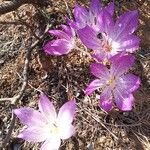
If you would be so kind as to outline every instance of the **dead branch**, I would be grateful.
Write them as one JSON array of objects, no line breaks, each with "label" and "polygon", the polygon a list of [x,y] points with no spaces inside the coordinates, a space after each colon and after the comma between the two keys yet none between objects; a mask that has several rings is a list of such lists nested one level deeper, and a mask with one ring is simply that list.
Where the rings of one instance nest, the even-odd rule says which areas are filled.
[{"label": "dead branch", "polygon": [[20,7],[21,6],[25,4],[28,4],[37,5],[41,7],[44,6],[46,6],[47,2],[47,0],[12,0],[14,1],[5,2],[1,4],[0,5],[0,15],[5,14],[9,12],[14,11]]},{"label": "dead branch", "polygon": [[[11,100],[12,109],[15,109],[16,108],[15,104],[19,101],[20,98],[21,100],[21,96],[22,97],[27,85],[28,81],[28,77],[29,63],[31,57],[31,53],[32,49],[34,49],[36,45],[31,46],[28,50],[27,49],[26,56],[24,65],[23,74],[22,72],[23,79],[23,83],[20,91],[19,94],[11,99],[10,97],[9,100]],[[4,140],[3,144],[3,148],[5,148],[7,144],[8,143],[12,132],[15,124],[16,117],[12,111],[12,117],[10,125],[10,127],[7,134],[5,139]]]},{"label": "dead branch", "polygon": [[4,140],[2,147],[2,149],[6,147],[8,142],[9,142],[10,137],[15,125],[16,117],[14,113],[12,113],[12,117],[10,118],[12,118],[10,123],[10,127],[7,134],[5,139]]},{"label": "dead branch", "polygon": [[[27,50],[26,57],[24,65],[23,74],[22,73],[23,79],[22,78],[23,82],[23,83],[20,91],[17,96],[15,96],[11,98],[0,98],[0,102],[5,101],[10,101],[12,105],[16,104],[16,103],[22,96],[26,87],[28,81],[27,80],[28,70],[29,64],[31,53],[32,50],[39,44],[40,40],[37,40],[36,42],[31,45],[31,47]],[[41,39],[42,41],[43,36],[42,36],[38,39]]]},{"label": "dead branch", "polygon": [[[31,52],[41,41],[42,43],[43,38],[45,35],[45,34],[48,30],[48,26],[47,26],[43,35],[37,38],[37,41],[36,41],[32,44],[30,48],[29,47],[26,53],[26,55],[24,67],[22,77],[23,82],[22,87],[20,91],[17,96],[16,96],[9,98],[0,98],[0,102],[6,101],[10,101],[13,106],[22,96],[26,87],[27,83],[27,75],[28,71],[29,63]],[[9,23],[11,24],[15,24],[16,22],[11,22]],[[18,23],[17,24],[21,23],[22,24],[23,22],[17,22]],[[5,21],[4,23],[6,23]]]},{"label": "dead branch", "polygon": [[[6,100],[11,102],[12,109],[15,109],[16,108],[16,104],[22,97],[24,93],[28,83],[28,78],[29,64],[31,56],[31,53],[34,48],[40,43],[45,35],[46,31],[47,33],[47,27],[46,30],[44,34],[40,37],[39,36],[39,40],[35,41],[30,47],[31,48],[27,48],[26,56],[25,58],[24,67],[22,75],[22,79],[23,83],[20,91],[17,96],[15,96],[11,98],[4,98],[0,99],[0,101],[6,101]],[[15,125],[16,116],[14,114],[12,110],[12,116],[10,124],[10,127],[6,136],[6,137],[3,142],[3,147],[1,148],[6,148],[7,144],[9,141],[13,130]]]},{"label": "dead branch", "polygon": [[90,111],[89,113],[89,110],[85,108],[81,108],[81,105],[80,107],[77,103],[77,105],[79,108],[84,110],[86,114],[90,116],[98,123],[110,133],[114,138],[114,139],[118,140],[119,139],[107,126],[100,120],[98,116],[94,116]]},{"label": "dead branch", "polygon": [[70,9],[66,0],[63,0],[65,4],[68,16],[69,16],[69,19],[72,19],[73,18],[72,13]]}]

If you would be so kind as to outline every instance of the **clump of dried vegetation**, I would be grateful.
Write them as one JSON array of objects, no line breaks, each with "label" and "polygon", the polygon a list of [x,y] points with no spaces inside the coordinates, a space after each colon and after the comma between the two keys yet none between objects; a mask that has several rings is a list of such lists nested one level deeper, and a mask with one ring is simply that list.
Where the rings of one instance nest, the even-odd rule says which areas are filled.
[{"label": "clump of dried vegetation", "polygon": [[[22,126],[12,113],[12,109],[21,106],[37,107],[37,102],[39,91],[41,90],[47,93],[54,101],[56,105],[61,105],[68,99],[73,96],[75,96],[77,100],[77,114],[76,119],[74,122],[77,128],[77,132],[75,136],[68,140],[63,142],[61,149],[76,150],[82,150],[86,149],[91,150],[110,150],[108,149],[119,150],[129,149],[136,150],[150,150],[150,97],[149,92],[150,88],[150,54],[149,50],[150,36],[150,23],[149,21],[150,13],[148,1],[144,0],[128,1],[116,1],[117,12],[120,13],[125,10],[129,10],[138,9],[140,14],[140,25],[137,33],[141,39],[141,45],[139,50],[136,55],[136,64],[132,71],[141,78],[142,84],[135,96],[136,98],[136,106],[131,112],[125,113],[114,110],[108,114],[104,113],[97,106],[97,100],[95,95],[92,97],[85,96],[83,90],[91,78],[92,78],[88,70],[89,68],[90,58],[83,54],[78,54],[73,51],[69,55],[60,57],[48,56],[41,50],[42,45],[47,39],[51,38],[46,34],[47,28],[55,28],[63,22],[65,23],[64,15],[69,12],[68,6],[71,10],[76,2],[74,0],[68,1],[52,1],[45,6],[39,8],[39,5],[25,4],[14,11],[0,16],[0,98],[0,143],[2,149],[21,149],[25,150],[30,149],[38,149],[38,145],[25,142],[23,140],[16,138],[17,135]],[[78,2],[86,5],[89,0],[83,0]],[[5,3],[1,1],[0,4]]]}]

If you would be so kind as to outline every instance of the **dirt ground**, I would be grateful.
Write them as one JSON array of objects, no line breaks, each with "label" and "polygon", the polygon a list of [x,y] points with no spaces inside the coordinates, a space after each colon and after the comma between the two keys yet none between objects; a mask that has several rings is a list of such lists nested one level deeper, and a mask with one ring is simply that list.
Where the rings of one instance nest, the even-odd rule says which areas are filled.
[{"label": "dirt ground", "polygon": [[[59,57],[49,56],[42,52],[42,44],[51,38],[47,33],[42,42],[38,43],[37,47],[32,50],[28,73],[28,84],[22,96],[15,105],[15,107],[19,107],[26,106],[36,108],[39,94],[39,90],[41,90],[48,94],[50,98],[54,101],[55,106],[58,108],[68,99],[74,96],[77,101],[77,108],[76,117],[74,124],[76,127],[76,134],[68,140],[63,141],[60,150],[150,150],[150,35],[150,3],[146,0],[130,0],[119,1],[115,1],[117,14],[120,14],[125,11],[138,9],[140,17],[139,20],[139,27],[137,30],[137,34],[141,39],[140,48],[135,54],[136,58],[136,62],[131,71],[132,72],[141,78],[141,86],[135,94],[135,106],[133,110],[129,112],[121,112],[116,109],[107,114],[100,109],[97,105],[98,100],[96,94],[94,94],[90,97],[84,95],[84,90],[86,86],[93,78],[89,71],[89,64],[93,61],[84,54],[73,51],[67,55]],[[48,23],[50,28],[55,28],[65,22],[65,16],[68,11],[66,8],[65,2],[60,0],[56,1],[52,0],[50,5],[40,9],[31,5],[23,5],[16,11],[0,16],[0,98],[10,98],[18,94],[21,88],[23,82],[22,78],[22,74],[24,66],[25,54],[30,47],[44,32],[46,26]],[[17,138],[18,133],[23,128],[18,119],[17,119],[8,143],[6,150],[39,150],[40,144],[29,143]],[[12,106],[10,101],[0,101],[0,147],[7,136],[12,118]],[[71,11],[75,3],[74,0],[67,1],[68,5]],[[79,0],[79,4],[87,5],[89,1],[87,0]],[[17,22],[20,20],[28,24]],[[108,1],[104,0],[105,5]]]}]

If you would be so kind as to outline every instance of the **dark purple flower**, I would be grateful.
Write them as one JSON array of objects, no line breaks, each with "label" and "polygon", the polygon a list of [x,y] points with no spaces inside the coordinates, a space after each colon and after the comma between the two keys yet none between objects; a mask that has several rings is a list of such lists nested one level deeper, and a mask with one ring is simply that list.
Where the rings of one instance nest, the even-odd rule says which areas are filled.
[{"label": "dark purple flower", "polygon": [[97,19],[98,25],[99,30],[97,31],[90,27],[91,26],[86,26],[85,28],[78,30],[78,33],[79,37],[83,43],[86,47],[93,50],[96,57],[100,59],[98,60],[104,61],[121,52],[129,52],[131,53],[138,49],[140,40],[137,36],[133,35],[133,33],[137,27],[138,25],[138,12],[136,11],[131,11],[124,14],[120,16],[118,20],[117,20],[115,24],[112,17],[106,10],[102,10]]},{"label": "dark purple flower", "polygon": [[92,94],[96,89],[101,89],[102,91],[101,95],[100,96],[100,106],[103,110],[108,111],[110,111],[114,105],[113,102],[115,102],[115,104],[120,110],[124,111],[128,111],[132,109],[134,98],[132,93],[138,88],[140,84],[140,78],[130,73],[126,74],[126,73],[131,66],[133,65],[134,61],[134,57],[129,55],[124,55],[126,56],[117,57],[113,57],[115,58],[111,60],[111,65],[109,70],[106,66],[105,66],[99,63],[93,63],[91,66],[91,73],[98,78],[91,82],[87,88],[86,87],[85,93],[88,95]]},{"label": "dark purple flower", "polygon": [[63,30],[49,30],[49,33],[57,37],[57,39],[55,40],[49,41],[49,42],[45,44],[43,48],[45,52],[51,55],[59,55],[68,54],[71,50],[75,48],[75,33],[73,29],[73,28],[66,26],[67,25],[62,25]]},{"label": "dark purple flower", "polygon": [[67,139],[72,136],[75,132],[75,128],[72,124],[75,112],[75,108],[76,108],[74,99],[64,104],[60,109],[57,116],[56,110],[53,105],[46,96],[42,93],[40,96],[40,99],[38,104],[39,108],[39,111],[31,108],[23,108],[15,109],[14,112],[20,120],[27,128],[22,131],[18,136],[18,137],[28,141],[31,142],[44,142],[41,148],[41,150],[56,150],[60,147],[61,141],[61,139]]}]

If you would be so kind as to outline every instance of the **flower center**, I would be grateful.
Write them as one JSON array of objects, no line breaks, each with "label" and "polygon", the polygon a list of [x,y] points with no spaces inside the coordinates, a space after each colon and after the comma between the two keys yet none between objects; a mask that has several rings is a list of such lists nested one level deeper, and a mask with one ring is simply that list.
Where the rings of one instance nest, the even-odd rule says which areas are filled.
[{"label": "flower center", "polygon": [[107,85],[112,87],[114,89],[116,85],[115,77],[114,76],[112,77],[107,81]]},{"label": "flower center", "polygon": [[110,52],[112,51],[112,47],[111,46],[108,42],[109,41],[103,41],[102,44],[102,48],[105,50],[103,51]]},{"label": "flower center", "polygon": [[101,40],[102,44],[101,42],[102,48],[105,52],[111,52],[112,50],[112,45],[109,43],[107,34],[105,33],[100,33],[96,36]]},{"label": "flower center", "polygon": [[50,128],[51,135],[52,134],[57,135],[59,133],[59,129],[57,123],[53,123]]}]

